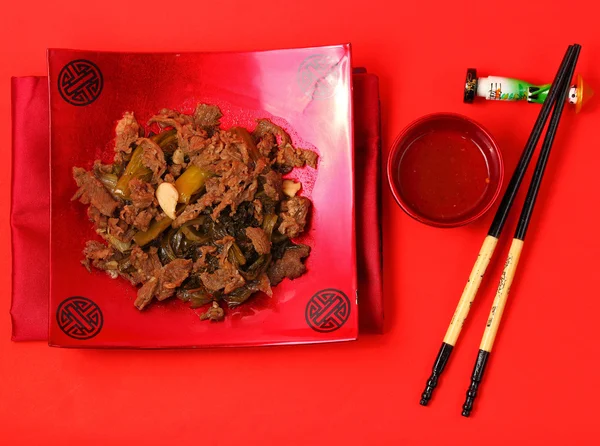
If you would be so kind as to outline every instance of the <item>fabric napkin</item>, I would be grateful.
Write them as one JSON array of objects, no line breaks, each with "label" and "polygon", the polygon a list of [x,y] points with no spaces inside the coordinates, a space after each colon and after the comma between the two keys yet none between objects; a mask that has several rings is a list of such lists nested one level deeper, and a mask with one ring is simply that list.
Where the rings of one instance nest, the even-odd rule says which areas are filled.
[{"label": "fabric napkin", "polygon": [[353,104],[354,118],[356,227],[359,315],[359,333],[372,332],[379,333],[383,332],[383,292],[382,269],[381,198],[380,188],[381,164],[381,141],[380,118],[379,84],[377,76],[367,73],[366,70],[358,69],[353,74]]},{"label": "fabric napkin", "polygon": [[46,340],[48,336],[49,260],[50,209],[49,150],[49,127],[48,82],[47,77],[12,78],[12,180],[11,203],[12,253],[12,339],[16,341]]},{"label": "fabric napkin", "polygon": [[[49,155],[49,123],[48,84],[47,77],[14,77],[12,81],[12,139],[13,143],[11,213],[12,245],[12,299],[11,312],[13,341],[48,340],[48,326],[50,204]],[[356,69],[353,78],[354,88],[356,208],[357,259],[360,333],[370,332],[381,333],[383,329],[383,310],[380,208],[380,123],[378,78],[362,69]]]}]

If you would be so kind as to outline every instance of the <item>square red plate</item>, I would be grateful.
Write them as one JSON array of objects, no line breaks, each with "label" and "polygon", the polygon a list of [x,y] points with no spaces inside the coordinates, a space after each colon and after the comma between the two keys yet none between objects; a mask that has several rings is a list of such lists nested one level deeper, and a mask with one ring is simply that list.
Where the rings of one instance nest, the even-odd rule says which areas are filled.
[{"label": "square red plate", "polygon": [[[327,47],[239,53],[167,53],[155,54],[78,51],[52,49],[48,53],[51,127],[51,256],[50,345],[64,347],[106,347],[161,348],[312,343],[353,340],[358,334],[356,293],[357,287],[355,250],[353,154],[351,88],[351,58],[349,44]],[[303,181],[303,193],[313,201],[310,225],[298,242],[311,245],[312,251],[306,263],[308,273],[293,281],[286,280],[273,289],[273,297],[258,295],[236,309],[227,311],[225,322],[213,323],[199,320],[200,310],[193,310],[176,298],[154,303],[140,313],[133,305],[137,289],[122,279],[112,279],[101,271],[87,272],[80,262],[85,240],[97,238],[86,215],[86,206],[70,201],[76,189],[71,173],[72,166],[90,167],[95,159],[111,162],[115,124],[125,111],[133,111],[141,124],[164,107],[191,112],[198,102],[218,104],[223,112],[222,127],[241,125],[251,130],[258,118],[269,118],[289,131],[295,146],[313,149],[320,154],[318,169],[295,169],[290,175]]]}]

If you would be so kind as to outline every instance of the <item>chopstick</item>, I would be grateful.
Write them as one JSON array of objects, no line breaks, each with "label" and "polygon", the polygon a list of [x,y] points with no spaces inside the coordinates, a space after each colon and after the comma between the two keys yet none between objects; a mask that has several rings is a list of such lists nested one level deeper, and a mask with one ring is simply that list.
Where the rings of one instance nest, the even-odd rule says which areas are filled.
[{"label": "chopstick", "polygon": [[553,106],[556,102],[559,92],[559,87],[567,77],[568,71],[568,62],[572,53],[572,46],[569,46],[553,82],[547,98],[543,104],[514,173],[513,174],[478,256],[454,313],[440,349],[433,366],[432,371],[421,397],[420,404],[426,406],[431,398],[434,390],[437,386],[439,378],[443,371],[449,359],[479,288],[483,277],[495,250],[499,238],[517,193]]},{"label": "chopstick", "polygon": [[506,262],[484,332],[477,357],[463,409],[462,415],[466,417],[470,415],[477,392],[485,371],[486,367],[497,333],[522,250],[525,238],[545,170],[570,87],[570,80],[574,73],[581,47],[575,44],[568,63],[568,75],[560,86],[560,91],[558,101],[553,111],[528,191]]}]

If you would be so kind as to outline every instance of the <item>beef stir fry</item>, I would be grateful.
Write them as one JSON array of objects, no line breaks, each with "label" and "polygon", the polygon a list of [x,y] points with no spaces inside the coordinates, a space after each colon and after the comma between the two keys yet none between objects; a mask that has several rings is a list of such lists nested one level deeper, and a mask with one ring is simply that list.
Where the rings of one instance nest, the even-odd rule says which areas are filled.
[{"label": "beef stir fry", "polygon": [[116,128],[114,163],[106,165],[96,160],[91,171],[74,166],[73,175],[79,189],[73,198],[89,206],[87,213],[103,243],[93,240],[86,242],[83,263],[89,271],[91,266],[104,271],[113,278],[123,277],[139,288],[135,305],[141,311],[155,299],[160,301],[175,296],[197,308],[205,305],[209,307],[201,319],[222,320],[225,312],[219,304],[224,302],[230,307],[242,304],[258,291],[272,295],[271,287],[286,279],[295,279],[306,272],[304,262],[311,248],[291,241],[305,230],[311,201],[298,195],[302,185],[281,177],[296,167],[309,166],[316,169],[318,155],[314,152],[293,147],[289,134],[268,120],[260,120],[252,134],[240,126],[225,130],[220,129],[221,112],[217,106],[199,104],[192,116],[166,109],[150,119],[147,125],[158,124],[160,132],[147,134],[132,113],[125,113]]}]

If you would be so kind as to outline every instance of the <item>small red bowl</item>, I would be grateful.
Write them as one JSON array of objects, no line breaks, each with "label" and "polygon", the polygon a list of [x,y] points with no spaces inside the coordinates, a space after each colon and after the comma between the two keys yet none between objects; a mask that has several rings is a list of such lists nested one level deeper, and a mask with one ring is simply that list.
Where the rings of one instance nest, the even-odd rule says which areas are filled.
[{"label": "small red bowl", "polygon": [[387,166],[388,181],[395,200],[408,215],[423,223],[438,227],[457,227],[470,223],[483,215],[492,205],[500,193],[504,172],[502,157],[496,142],[487,130],[472,120],[461,115],[448,113],[437,113],[422,117],[411,124],[396,138],[389,155]]}]

